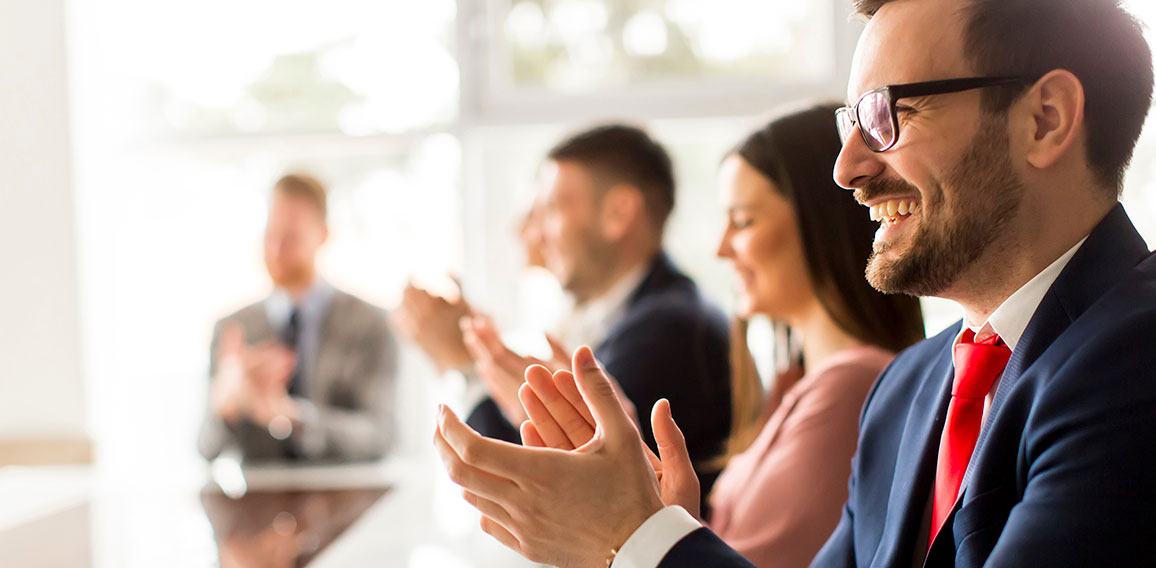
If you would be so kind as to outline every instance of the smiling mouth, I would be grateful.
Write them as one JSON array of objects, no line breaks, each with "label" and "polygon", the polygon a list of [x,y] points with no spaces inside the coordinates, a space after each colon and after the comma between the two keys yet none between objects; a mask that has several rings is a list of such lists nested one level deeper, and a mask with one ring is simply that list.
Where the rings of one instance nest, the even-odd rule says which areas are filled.
[{"label": "smiling mouth", "polygon": [[901,198],[884,201],[874,205],[869,206],[870,216],[870,220],[879,222],[885,227],[895,224],[909,216],[918,213],[921,209],[920,203],[917,200],[908,198]]}]

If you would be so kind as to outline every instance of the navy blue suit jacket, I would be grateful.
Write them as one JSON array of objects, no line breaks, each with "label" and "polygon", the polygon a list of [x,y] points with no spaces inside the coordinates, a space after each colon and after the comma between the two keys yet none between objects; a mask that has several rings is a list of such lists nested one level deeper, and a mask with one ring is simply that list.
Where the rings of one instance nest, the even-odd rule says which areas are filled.
[{"label": "navy blue suit jacket", "polygon": [[[849,499],[838,527],[813,562],[818,567],[893,567],[930,566],[1156,566],[1156,261],[1119,204],[1100,223],[1058,277],[1030,321],[1000,381],[964,482],[962,497],[924,560],[920,544],[934,479],[936,458],[953,376],[950,347],[961,326],[956,325],[902,353],[881,376],[864,406],[858,450],[853,462]],[[663,568],[698,566],[750,566],[704,528],[686,537],[665,557]]]},{"label": "navy blue suit jacket", "polygon": [[[618,382],[639,413],[642,436],[646,443],[657,452],[649,420],[651,407],[661,398],[669,398],[673,415],[685,434],[690,455],[696,463],[716,457],[722,450],[729,431],[731,419],[728,324],[724,315],[701,296],[695,284],[677,269],[665,254],[659,254],[652,263],[646,276],[629,298],[623,315],[594,350],[595,356]],[[508,422],[492,399],[487,399],[467,417],[467,423],[483,435],[520,444],[519,431]],[[708,491],[718,472],[700,471],[703,492]]]}]

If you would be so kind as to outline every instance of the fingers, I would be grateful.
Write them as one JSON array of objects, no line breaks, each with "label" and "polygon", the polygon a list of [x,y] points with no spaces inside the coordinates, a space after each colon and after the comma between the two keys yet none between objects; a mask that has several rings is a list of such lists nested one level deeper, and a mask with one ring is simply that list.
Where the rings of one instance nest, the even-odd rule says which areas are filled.
[{"label": "fingers", "polygon": [[623,440],[634,438],[640,441],[628,415],[621,405],[611,381],[594,357],[589,347],[583,346],[575,351],[572,361],[573,370],[577,387],[588,405],[597,425],[607,434],[608,439]]},{"label": "fingers", "polygon": [[[569,450],[575,447],[568,436],[536,394],[532,387],[527,382],[519,390],[519,396],[521,403],[540,438],[547,447]],[[527,381],[533,376],[538,382],[545,381],[549,382],[548,378],[542,378],[541,374],[549,377],[549,373],[544,367],[532,366],[526,371]]]},{"label": "fingers", "polygon": [[531,447],[548,447],[542,439],[535,426],[530,420],[526,420],[521,424],[520,431],[521,438],[524,446]]},{"label": "fingers", "polygon": [[474,318],[473,329],[477,338],[486,351],[492,363],[509,374],[518,377],[519,384],[525,369],[531,364],[528,360],[513,352],[503,343],[495,325],[489,318]]},{"label": "fingers", "polygon": [[490,386],[492,390],[496,388],[507,393],[509,398],[516,404],[517,389],[524,381],[523,376],[526,368],[535,361],[520,356],[508,349],[501,341],[493,325],[484,317],[466,318],[461,320],[464,342],[468,351],[477,365],[479,372]]},{"label": "fingers", "polygon": [[475,493],[493,499],[500,499],[507,498],[516,488],[513,482],[472,466],[465,462],[448,443],[440,431],[436,431],[434,439],[435,447],[451,480],[458,485]]},{"label": "fingers", "polygon": [[461,304],[462,300],[451,302],[444,298],[419,287],[410,282],[404,290],[399,312],[400,318],[395,317],[417,331],[423,325],[432,320],[440,322],[448,318],[468,312]]},{"label": "fingers", "polygon": [[558,371],[553,376],[553,380],[555,387],[562,396],[580,413],[587,423],[593,425],[595,422],[592,414],[577,386],[573,373],[568,371]]},{"label": "fingers", "polygon": [[[439,408],[439,424],[435,438],[435,445],[444,445],[451,455],[442,454],[448,470],[450,462],[455,460],[471,469],[475,469],[490,476],[499,478],[512,486],[522,472],[532,469],[533,465],[525,462],[532,457],[527,455],[528,449],[501,441],[483,437],[461,421],[451,410],[441,404]],[[458,484],[468,489],[475,489],[455,479]],[[476,492],[490,498],[496,498],[496,495]]]},{"label": "fingers", "polygon": [[411,281],[407,285],[403,292],[403,296],[402,307],[419,319],[429,310],[434,298],[428,291],[418,287]]},{"label": "fingers", "polygon": [[[568,371],[558,371],[552,375],[543,367],[531,367],[526,374],[528,389],[525,385],[522,390],[529,390],[533,397],[529,400],[523,400],[523,405],[540,432],[546,437],[545,427],[556,428],[562,433],[568,443],[563,445],[551,445],[551,447],[566,449],[582,446],[595,435],[595,423],[579,394],[578,399],[584,414],[574,407],[573,403],[560,393],[555,384],[557,380],[563,376],[569,376],[568,382],[573,385],[573,375]],[[550,438],[544,438],[549,444]]]},{"label": "fingers", "polygon": [[478,316],[471,316],[467,315],[459,318],[459,326],[462,333],[463,341],[466,346],[467,350],[475,360],[490,359],[483,345],[474,330],[473,320]]},{"label": "fingers", "polygon": [[483,516],[480,521],[480,526],[483,531],[500,542],[501,544],[519,553],[523,551],[520,543],[513,534],[491,518]]},{"label": "fingers", "polygon": [[467,489],[462,489],[462,495],[464,500],[476,509],[483,515],[503,525],[508,526],[512,525],[512,517],[502,506],[495,502],[480,496]]}]

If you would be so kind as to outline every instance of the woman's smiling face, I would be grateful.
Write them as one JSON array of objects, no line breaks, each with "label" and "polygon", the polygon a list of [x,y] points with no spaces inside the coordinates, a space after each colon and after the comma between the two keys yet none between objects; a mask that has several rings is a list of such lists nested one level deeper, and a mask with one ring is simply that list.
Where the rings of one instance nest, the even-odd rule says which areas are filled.
[{"label": "woman's smiling face", "polygon": [[717,253],[718,257],[730,260],[737,278],[738,294],[736,312],[741,317],[761,314],[778,319],[788,319],[815,298],[807,268],[793,206],[789,200],[781,195],[772,182],[738,155],[731,155],[725,159],[720,169],[719,180],[720,199],[727,216],[726,226]]}]

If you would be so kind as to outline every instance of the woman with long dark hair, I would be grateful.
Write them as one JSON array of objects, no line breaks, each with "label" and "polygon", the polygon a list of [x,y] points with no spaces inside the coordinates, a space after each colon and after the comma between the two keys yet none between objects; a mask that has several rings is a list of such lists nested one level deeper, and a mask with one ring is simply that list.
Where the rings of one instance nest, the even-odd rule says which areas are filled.
[{"label": "woman with long dark hair", "polygon": [[837,105],[821,105],[779,117],[752,134],[724,159],[720,174],[720,189],[729,219],[717,253],[731,262],[740,283],[736,311],[740,322],[757,313],[774,320],[780,337],[791,336],[777,354],[788,359],[788,371],[778,375],[767,397],[757,397],[759,382],[746,353],[745,334],[734,334],[732,396],[736,406],[726,465],[710,497],[709,525],[718,535],[758,566],[807,566],[837,524],[846,497],[851,458],[857,443],[859,412],[872,384],[895,353],[925,337],[917,298],[884,295],[871,288],[863,275],[877,226],[862,207],[832,181],[831,172],[842,145],[830,119]]}]

